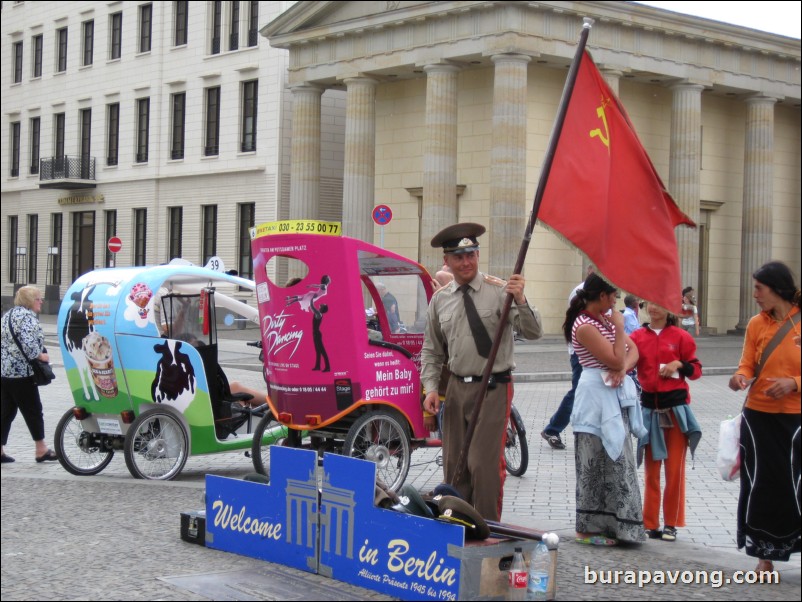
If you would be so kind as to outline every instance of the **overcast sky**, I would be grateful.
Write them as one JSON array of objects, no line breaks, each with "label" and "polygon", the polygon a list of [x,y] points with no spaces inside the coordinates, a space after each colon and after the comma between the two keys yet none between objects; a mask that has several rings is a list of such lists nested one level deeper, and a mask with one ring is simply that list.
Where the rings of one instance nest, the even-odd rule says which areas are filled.
[{"label": "overcast sky", "polygon": [[686,14],[702,17],[800,39],[800,24],[802,20],[801,1],[764,1],[751,1],[710,2],[706,1],[660,1],[656,2],[646,1],[638,3]]}]

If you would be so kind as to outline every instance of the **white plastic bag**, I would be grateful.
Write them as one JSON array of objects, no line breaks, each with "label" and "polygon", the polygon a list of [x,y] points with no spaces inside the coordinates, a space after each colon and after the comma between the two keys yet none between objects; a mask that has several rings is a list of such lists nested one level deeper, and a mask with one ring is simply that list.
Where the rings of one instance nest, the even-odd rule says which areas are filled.
[{"label": "white plastic bag", "polygon": [[742,414],[739,414],[733,418],[728,419],[721,422],[720,427],[718,450],[716,464],[722,478],[726,481],[732,481],[740,478],[740,430]]}]

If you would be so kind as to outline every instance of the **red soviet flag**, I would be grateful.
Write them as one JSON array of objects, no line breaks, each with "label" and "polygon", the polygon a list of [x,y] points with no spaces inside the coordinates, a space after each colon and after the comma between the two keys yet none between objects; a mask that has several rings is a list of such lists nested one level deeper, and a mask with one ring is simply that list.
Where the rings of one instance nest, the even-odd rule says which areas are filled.
[{"label": "red soviet flag", "polygon": [[678,252],[674,231],[675,225],[684,224],[694,227],[693,221],[681,211],[666,190],[636,134],[624,109],[599,72],[586,51],[581,62],[538,215],[540,220],[586,254],[601,275],[616,286],[645,300],[653,302],[677,314],[681,313],[681,284]]}]

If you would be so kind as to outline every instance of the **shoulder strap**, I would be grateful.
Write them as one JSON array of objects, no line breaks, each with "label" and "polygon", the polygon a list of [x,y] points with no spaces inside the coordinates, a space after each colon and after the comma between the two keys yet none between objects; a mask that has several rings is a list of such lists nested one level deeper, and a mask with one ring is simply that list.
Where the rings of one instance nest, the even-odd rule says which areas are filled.
[{"label": "shoulder strap", "polygon": [[760,361],[757,365],[754,372],[755,382],[760,374],[764,365],[771,354],[782,341],[794,325],[799,323],[802,312],[798,312],[792,316],[782,325],[769,342],[764,350]]}]

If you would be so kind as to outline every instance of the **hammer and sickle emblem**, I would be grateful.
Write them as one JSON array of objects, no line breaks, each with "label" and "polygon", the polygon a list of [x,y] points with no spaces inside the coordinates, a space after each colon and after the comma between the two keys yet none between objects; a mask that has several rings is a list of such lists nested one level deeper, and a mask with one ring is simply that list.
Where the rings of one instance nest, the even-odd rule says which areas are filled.
[{"label": "hammer and sickle emblem", "polygon": [[606,118],[605,110],[605,106],[610,100],[602,101],[602,105],[597,108],[597,115],[601,120],[604,127],[604,133],[600,127],[590,131],[589,134],[591,138],[598,137],[607,148],[609,155],[609,148],[610,144],[609,137],[609,131]]}]

